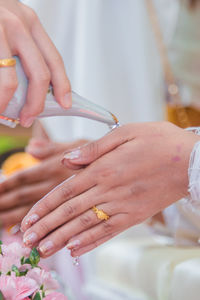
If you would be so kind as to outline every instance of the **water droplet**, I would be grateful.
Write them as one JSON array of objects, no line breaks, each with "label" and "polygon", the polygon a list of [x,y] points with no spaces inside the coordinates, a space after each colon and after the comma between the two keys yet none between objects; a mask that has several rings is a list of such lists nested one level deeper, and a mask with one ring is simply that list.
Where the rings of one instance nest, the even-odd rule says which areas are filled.
[{"label": "water droplet", "polygon": [[73,257],[73,265],[75,266],[79,266],[79,257],[75,257],[74,259]]}]

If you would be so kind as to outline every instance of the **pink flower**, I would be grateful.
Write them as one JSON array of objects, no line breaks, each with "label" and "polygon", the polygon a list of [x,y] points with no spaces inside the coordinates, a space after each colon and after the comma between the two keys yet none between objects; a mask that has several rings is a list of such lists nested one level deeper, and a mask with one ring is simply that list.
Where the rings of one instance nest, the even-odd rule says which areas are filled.
[{"label": "pink flower", "polygon": [[67,300],[67,299],[63,294],[56,292],[52,292],[54,293],[51,293],[44,298],[44,300]]},{"label": "pink flower", "polygon": [[38,287],[44,286],[44,290],[47,291],[54,291],[58,289],[60,287],[55,279],[54,280],[50,272],[48,272],[39,268],[33,268],[35,269],[31,269],[27,274],[27,278],[28,277],[36,281],[38,285]]},{"label": "pink flower", "polygon": [[8,245],[3,245],[1,246],[2,250],[3,256],[8,256],[17,258],[21,259],[24,255],[24,257],[28,257],[31,251],[31,249],[23,247],[22,245],[17,242],[15,242]]},{"label": "pink flower", "polygon": [[9,233],[8,234],[7,230],[2,230],[2,234],[1,239],[3,242],[3,244],[7,245],[12,243],[17,242],[21,244],[22,244],[23,236],[21,232],[20,231],[15,234],[15,230],[17,230],[17,227],[20,225],[17,225],[15,226],[11,229]]},{"label": "pink flower", "polygon": [[6,300],[19,300],[26,299],[36,291],[38,287],[36,282],[33,280],[29,278],[23,277],[16,277],[12,274],[11,276],[7,276],[3,275],[0,278],[0,289],[2,293]]},{"label": "pink flower", "polygon": [[15,257],[14,258],[11,256],[4,256],[0,255],[0,272],[1,270],[2,274],[6,274],[10,271],[11,271],[13,265],[15,265],[19,268],[21,264],[19,259]]},{"label": "pink flower", "polygon": [[[12,243],[8,245],[1,245],[2,253],[4,255],[0,255],[0,270],[2,273],[3,274],[7,274],[7,272],[12,270],[12,266],[14,265],[21,270],[21,261],[20,261],[23,256],[26,257],[28,257],[30,253],[30,249],[28,248],[23,247],[21,244],[17,243]],[[26,268],[30,268],[30,266],[26,266],[28,265],[24,266],[23,267],[24,270],[25,266]]]}]

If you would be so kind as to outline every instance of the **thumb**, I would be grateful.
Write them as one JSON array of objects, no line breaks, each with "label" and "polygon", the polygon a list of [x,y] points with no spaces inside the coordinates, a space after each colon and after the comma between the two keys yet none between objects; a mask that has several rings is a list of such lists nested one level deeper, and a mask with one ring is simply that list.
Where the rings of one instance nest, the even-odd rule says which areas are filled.
[{"label": "thumb", "polygon": [[96,141],[91,142],[81,147],[66,152],[63,159],[63,163],[70,168],[74,168],[74,166],[77,170],[77,167],[82,168],[84,165],[88,165],[107,153],[113,150],[128,140],[126,136],[124,130],[125,132],[124,127],[119,127],[108,134],[102,138]]}]

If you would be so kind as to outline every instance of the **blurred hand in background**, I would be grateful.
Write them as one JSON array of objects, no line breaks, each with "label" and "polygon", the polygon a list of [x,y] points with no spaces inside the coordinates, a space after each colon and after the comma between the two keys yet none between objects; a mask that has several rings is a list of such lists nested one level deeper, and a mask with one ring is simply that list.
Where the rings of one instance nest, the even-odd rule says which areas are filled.
[{"label": "blurred hand in background", "polygon": [[61,163],[63,156],[63,152],[67,149],[71,149],[80,145],[82,145],[87,141],[83,140],[77,141],[73,143],[55,143],[47,139],[32,138],[27,148],[27,152],[40,159],[40,163],[28,169],[17,172],[0,184],[0,221],[3,226],[10,226],[19,223],[34,204],[56,186],[66,179],[72,176],[75,172],[64,167]]}]

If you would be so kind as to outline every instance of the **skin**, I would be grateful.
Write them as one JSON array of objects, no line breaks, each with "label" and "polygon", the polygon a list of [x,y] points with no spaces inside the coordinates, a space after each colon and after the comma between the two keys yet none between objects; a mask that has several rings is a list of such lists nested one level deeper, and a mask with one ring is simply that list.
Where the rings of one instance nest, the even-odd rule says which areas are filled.
[{"label": "skin", "polygon": [[[52,191],[34,206],[23,221],[21,228],[24,233],[24,243],[29,246],[37,245],[42,256],[46,258],[65,246],[71,250],[72,256],[79,256],[93,249],[119,233],[134,225],[139,224],[188,194],[188,167],[190,155],[194,145],[200,138],[194,134],[183,130],[167,122],[160,123],[129,124],[115,130],[99,140],[66,154],[63,162],[65,166],[76,169],[81,167],[82,171],[75,176],[67,180]],[[111,217],[106,221],[99,220],[92,209],[93,205],[105,212]]]},{"label": "skin", "polygon": [[64,149],[80,145],[84,143],[84,141],[78,141],[75,143],[61,144],[55,143],[42,139],[32,139],[29,144],[27,151],[29,152],[41,160],[40,164],[26,170],[17,173],[2,183],[0,185],[0,215],[1,225],[6,226],[13,225],[21,222],[24,217],[34,204],[56,186],[66,179],[74,174],[74,171],[64,167],[61,163],[63,156]]},{"label": "skin", "polygon": [[[31,126],[35,118],[43,111],[45,99],[50,82],[52,83],[56,100],[65,108],[71,107],[70,84],[66,74],[63,61],[59,53],[43,28],[36,14],[32,9],[16,0],[0,0],[0,59],[9,58],[15,56],[19,56],[25,72],[29,81],[29,83],[26,102],[21,112],[20,117],[21,125],[27,127]],[[0,68],[0,114],[5,110],[9,102],[12,98],[18,86],[18,82],[15,67],[7,67],[5,68]]]}]

